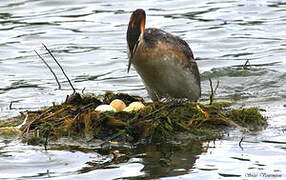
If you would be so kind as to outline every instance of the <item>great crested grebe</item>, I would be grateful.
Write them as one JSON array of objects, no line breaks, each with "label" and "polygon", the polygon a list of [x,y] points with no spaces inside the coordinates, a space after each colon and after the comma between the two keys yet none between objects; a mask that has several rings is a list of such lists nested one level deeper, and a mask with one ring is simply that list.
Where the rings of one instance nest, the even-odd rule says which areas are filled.
[{"label": "great crested grebe", "polygon": [[145,29],[146,15],[144,9],[137,9],[131,15],[127,32],[128,52],[129,62],[127,71],[129,72],[131,64],[132,63],[138,73],[141,77],[150,96],[153,101],[159,101],[163,98],[170,99],[187,99],[191,101],[197,101],[201,95],[200,75],[197,64],[194,59],[192,51],[187,43],[180,38],[157,28],[151,28]]}]

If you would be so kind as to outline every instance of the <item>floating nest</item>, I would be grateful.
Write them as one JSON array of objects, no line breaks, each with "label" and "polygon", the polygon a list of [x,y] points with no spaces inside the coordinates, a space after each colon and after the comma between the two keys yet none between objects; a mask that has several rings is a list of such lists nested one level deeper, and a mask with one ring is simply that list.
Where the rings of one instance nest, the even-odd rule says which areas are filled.
[{"label": "floating nest", "polygon": [[[159,141],[169,139],[173,139],[179,134],[185,134],[190,135],[195,138],[212,139],[220,137],[228,130],[233,127],[249,131],[256,131],[265,128],[267,124],[266,119],[261,113],[262,110],[258,108],[234,108],[231,103],[223,102],[215,102],[210,105],[206,104],[189,102],[179,103],[162,103],[158,102],[150,103],[145,103],[141,97],[133,96],[122,94],[107,93],[99,96],[76,93],[67,98],[66,103],[51,106],[37,111],[27,111],[18,116],[5,121],[0,121],[0,133],[5,134],[21,134],[24,140],[31,144],[40,144],[50,140],[55,140],[63,137],[74,138],[99,139],[106,141],[111,141],[135,143],[145,141]],[[142,102],[144,107],[127,111],[99,111],[94,109],[103,104],[109,104],[113,101],[118,99],[123,101],[127,106],[133,102]]]}]

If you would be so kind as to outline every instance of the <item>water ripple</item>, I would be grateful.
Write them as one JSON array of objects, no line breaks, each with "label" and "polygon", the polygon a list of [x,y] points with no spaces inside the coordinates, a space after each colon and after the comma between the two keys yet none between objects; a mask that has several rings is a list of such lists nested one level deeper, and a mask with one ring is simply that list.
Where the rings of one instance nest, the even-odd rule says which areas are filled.
[{"label": "water ripple", "polygon": [[[78,170],[86,166],[85,162],[92,162],[94,154],[75,153],[54,151],[45,153],[39,149],[22,145],[0,143],[1,178],[41,178],[52,177],[74,179],[85,178],[94,179],[94,176],[107,179],[112,177],[117,178],[128,177],[127,173],[134,172],[134,177],[159,178],[167,176],[168,179],[177,178],[217,179],[223,177],[243,177],[252,170],[265,173],[269,169],[278,172],[286,164],[281,155],[285,155],[285,134],[281,131],[286,129],[285,119],[286,77],[286,46],[285,42],[286,22],[286,3],[282,1],[271,1],[227,0],[223,1],[211,0],[201,1],[197,0],[159,1],[150,0],[144,1],[125,0],[127,1],[105,0],[98,1],[90,0],[75,1],[53,0],[38,1],[32,0],[17,0],[13,1],[0,1],[0,8],[0,117],[4,117],[18,114],[18,110],[35,109],[49,105],[53,102],[62,102],[66,95],[72,92],[58,68],[48,56],[40,43],[45,43],[58,59],[78,90],[86,88],[85,92],[100,93],[107,91],[124,92],[149,98],[140,78],[132,67],[128,75],[126,71],[128,61],[126,51],[126,32],[130,14],[134,9],[141,8],[145,9],[147,14],[147,27],[158,27],[181,37],[189,43],[197,60],[202,76],[202,101],[209,98],[209,78],[220,83],[216,96],[217,100],[230,100],[243,105],[256,106],[266,109],[266,114],[269,118],[269,128],[259,134],[252,137],[257,143],[244,142],[245,150],[241,151],[237,146],[237,139],[231,141],[227,140],[219,141],[213,148],[208,145],[191,145],[192,149],[175,149],[179,147],[149,147],[145,149],[146,157],[141,161],[134,164],[130,163],[120,164],[117,168],[91,171],[87,173],[78,174]],[[57,90],[57,85],[52,76],[35,54],[33,50],[38,50],[52,66],[63,85],[63,90]],[[247,59],[252,64],[270,64],[278,61],[282,63],[266,66],[255,66],[244,69],[239,66],[245,64]],[[17,101],[11,111],[7,108],[11,101]],[[203,153],[190,153],[196,150],[204,148],[208,150]],[[273,160],[266,161],[265,155]],[[150,148],[154,154],[148,153]],[[263,139],[262,143],[256,139]]]}]

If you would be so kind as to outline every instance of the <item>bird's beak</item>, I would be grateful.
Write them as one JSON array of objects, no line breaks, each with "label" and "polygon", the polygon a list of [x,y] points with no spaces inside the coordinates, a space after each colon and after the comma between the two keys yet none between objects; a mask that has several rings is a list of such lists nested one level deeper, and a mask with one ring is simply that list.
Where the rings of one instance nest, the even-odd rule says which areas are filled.
[{"label": "bird's beak", "polygon": [[131,66],[131,60],[132,58],[130,56],[128,63],[127,73],[129,73]]}]

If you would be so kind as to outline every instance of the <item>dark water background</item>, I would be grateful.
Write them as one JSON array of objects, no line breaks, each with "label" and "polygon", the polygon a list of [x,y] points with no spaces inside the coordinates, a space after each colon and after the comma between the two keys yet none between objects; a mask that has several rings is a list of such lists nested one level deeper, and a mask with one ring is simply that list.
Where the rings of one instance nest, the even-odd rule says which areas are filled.
[{"label": "dark water background", "polygon": [[[147,178],[184,179],[212,179],[236,177],[240,179],[264,178],[269,175],[275,178],[286,178],[286,101],[286,0],[228,0],[178,0],[162,1],[150,0],[143,1],[93,0],[0,0],[0,120],[16,115],[21,111],[38,108],[49,105],[53,102],[62,102],[67,94],[72,92],[67,82],[51,59],[46,54],[40,43],[45,43],[56,56],[79,91],[85,88],[85,92],[102,93],[106,91],[122,92],[147,97],[143,84],[133,68],[129,74],[126,73],[127,65],[126,44],[125,35],[130,14],[136,8],[144,8],[147,13],[147,27],[158,27],[181,37],[189,43],[196,57],[202,76],[203,100],[208,99],[209,89],[208,77],[212,77],[213,81],[219,80],[220,84],[217,94],[218,100],[230,100],[246,106],[257,106],[266,109],[269,125],[266,130],[250,134],[233,131],[224,139],[213,142],[187,142],[183,145],[163,144],[135,148],[133,157],[127,161],[108,168],[93,170],[88,163],[96,161],[107,161],[110,157],[91,152],[52,150],[46,152],[43,148],[24,145],[17,140],[6,140],[0,137],[0,179],[40,179],[50,177],[57,179],[109,179],[138,176]],[[40,51],[56,71],[63,86],[62,90],[57,90],[57,85],[52,75],[35,54],[34,50]],[[244,64],[247,60],[252,64],[261,64],[276,63],[271,65],[252,67],[245,71],[231,66]],[[243,149],[238,146],[238,142],[244,135]],[[14,101],[11,110],[9,107],[10,101]]]}]

